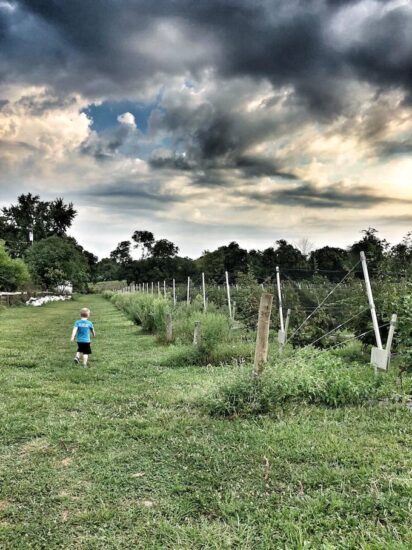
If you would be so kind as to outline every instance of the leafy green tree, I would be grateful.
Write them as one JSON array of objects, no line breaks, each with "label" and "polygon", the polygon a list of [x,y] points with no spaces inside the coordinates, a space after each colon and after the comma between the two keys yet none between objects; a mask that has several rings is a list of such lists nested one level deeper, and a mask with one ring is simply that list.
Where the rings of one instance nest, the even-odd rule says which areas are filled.
[{"label": "leafy green tree", "polygon": [[13,257],[21,257],[30,245],[29,236],[29,232],[32,231],[34,236],[34,240],[38,241],[53,235],[63,236],[71,225],[77,213],[72,203],[65,204],[62,198],[58,198],[53,201],[41,201],[39,196],[28,193],[19,196],[16,204],[3,208],[0,220],[0,238],[5,240],[7,248]]},{"label": "leafy green tree", "polygon": [[30,282],[30,277],[28,269],[25,263],[19,259],[12,259],[7,252],[3,241],[0,241],[0,289],[3,291],[14,291]]},{"label": "leafy green tree", "polygon": [[132,238],[135,244],[135,248],[141,248],[142,259],[149,256],[151,254],[155,241],[153,233],[149,231],[142,230],[138,230],[133,233]]},{"label": "leafy green tree", "polygon": [[119,280],[120,276],[120,267],[113,258],[103,258],[96,264],[96,268],[95,277],[96,281],[112,281]]},{"label": "leafy green tree", "polygon": [[241,248],[238,243],[233,241],[226,246],[222,246],[213,252],[205,251],[202,255],[196,262],[199,271],[204,272],[208,280],[221,281],[223,282],[225,271],[228,271],[232,277],[238,273],[247,271],[248,267],[248,255],[247,250]]},{"label": "leafy green tree", "polygon": [[393,271],[396,276],[405,276],[412,275],[412,232],[409,232],[398,245],[392,246],[388,254],[385,271]]},{"label": "leafy green tree", "polygon": [[343,249],[335,247],[324,246],[324,247],[318,249],[311,252],[309,258],[309,264],[316,274],[317,271],[323,272],[327,272],[326,275],[330,280],[337,280],[342,277],[342,272],[346,271],[348,264],[348,252]]},{"label": "leafy green tree", "polygon": [[349,251],[352,263],[355,264],[359,261],[360,252],[364,251],[367,257],[369,269],[375,273],[378,271],[385,258],[388,251],[389,245],[385,239],[381,239],[378,235],[378,231],[373,228],[369,228],[362,231],[364,237],[350,246]]},{"label": "leafy green tree", "polygon": [[153,257],[162,259],[175,257],[179,253],[179,248],[172,242],[166,239],[162,239],[155,241],[151,251]]},{"label": "leafy green tree", "polygon": [[131,254],[130,255],[131,241],[121,241],[117,246],[110,254],[110,258],[120,265],[124,265],[132,261]]},{"label": "leafy green tree", "polygon": [[68,281],[72,283],[77,290],[84,290],[90,277],[87,261],[82,253],[70,238],[53,236],[42,240],[34,244],[26,255],[26,260],[34,281],[43,287],[48,288],[53,288]]}]

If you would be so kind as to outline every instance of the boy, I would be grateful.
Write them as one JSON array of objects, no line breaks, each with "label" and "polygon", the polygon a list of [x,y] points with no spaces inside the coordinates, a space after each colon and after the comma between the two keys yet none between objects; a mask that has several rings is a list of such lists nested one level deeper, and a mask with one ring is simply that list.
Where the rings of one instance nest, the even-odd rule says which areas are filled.
[{"label": "boy", "polygon": [[77,334],[77,340],[78,348],[74,360],[75,364],[79,364],[81,353],[83,356],[83,367],[87,368],[88,357],[92,352],[90,342],[90,334],[96,335],[93,324],[92,322],[88,320],[90,315],[90,310],[84,307],[80,312],[81,319],[76,321],[75,321],[71,337],[71,342],[73,342]]}]

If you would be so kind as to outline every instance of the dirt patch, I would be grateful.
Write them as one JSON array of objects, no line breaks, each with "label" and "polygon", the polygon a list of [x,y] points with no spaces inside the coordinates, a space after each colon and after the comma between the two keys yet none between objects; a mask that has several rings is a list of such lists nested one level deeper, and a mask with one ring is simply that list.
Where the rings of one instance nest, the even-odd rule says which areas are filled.
[{"label": "dirt patch", "polygon": [[36,438],[22,445],[20,450],[21,454],[29,454],[35,452],[45,452],[50,449],[50,444],[46,438]]},{"label": "dirt patch", "polygon": [[7,510],[11,505],[10,501],[6,500],[0,500],[0,511]]},{"label": "dirt patch", "polygon": [[58,466],[62,467],[66,467],[70,465],[73,461],[74,460],[70,457],[67,457],[62,460],[58,462]]}]

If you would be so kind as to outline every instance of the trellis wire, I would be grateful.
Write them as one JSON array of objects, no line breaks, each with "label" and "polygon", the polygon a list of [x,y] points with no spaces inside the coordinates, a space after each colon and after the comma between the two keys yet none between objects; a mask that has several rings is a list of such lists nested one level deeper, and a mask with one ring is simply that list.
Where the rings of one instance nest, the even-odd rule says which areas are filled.
[{"label": "trellis wire", "polygon": [[325,298],[317,307],[303,322],[293,333],[290,337],[290,341],[299,331],[313,316],[325,303],[328,299],[336,290],[349,276],[357,267],[361,262],[359,261],[352,269],[352,270],[347,273],[343,279],[334,286],[334,287],[328,294]]}]

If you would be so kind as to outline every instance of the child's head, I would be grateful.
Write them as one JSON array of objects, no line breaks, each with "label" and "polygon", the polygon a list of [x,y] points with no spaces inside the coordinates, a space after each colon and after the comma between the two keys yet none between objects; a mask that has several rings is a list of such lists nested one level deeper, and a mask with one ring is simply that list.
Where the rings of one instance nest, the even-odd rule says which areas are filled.
[{"label": "child's head", "polygon": [[80,314],[81,318],[85,318],[87,319],[90,315],[90,310],[87,308],[82,308],[80,312]]}]

